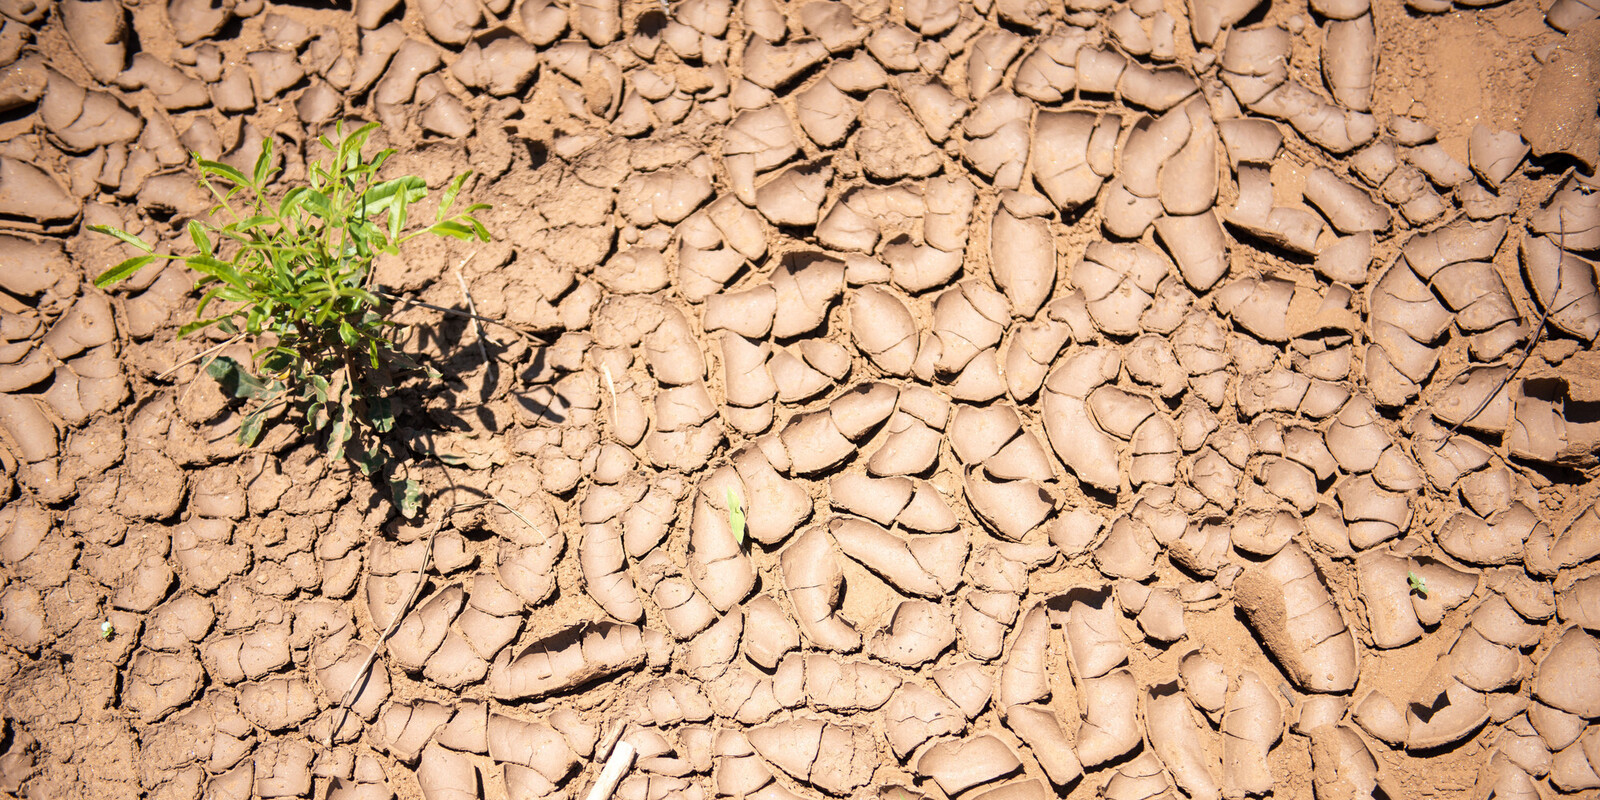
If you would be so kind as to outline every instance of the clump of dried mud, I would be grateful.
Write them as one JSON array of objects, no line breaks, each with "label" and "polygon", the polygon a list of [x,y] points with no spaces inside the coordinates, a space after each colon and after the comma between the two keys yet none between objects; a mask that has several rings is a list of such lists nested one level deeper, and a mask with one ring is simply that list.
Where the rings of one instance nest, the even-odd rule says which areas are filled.
[{"label": "clump of dried mud", "polygon": [[[0,0],[0,791],[28,797],[576,798],[619,736],[639,753],[616,793],[626,800],[825,797],[946,798],[1536,797],[1600,789],[1600,520],[1593,481],[1600,433],[1600,304],[1592,255],[1599,249],[1596,5],[1385,0],[860,1],[358,0],[350,11],[252,0]],[[191,153],[243,166],[272,139],[284,184],[301,179],[333,121],[379,119],[394,169],[439,184],[465,167],[497,241],[477,248],[433,243],[379,268],[386,291],[497,321],[483,327],[415,305],[398,312],[443,383],[403,388],[406,441],[431,492],[425,520],[402,521],[376,490],[283,425],[254,453],[237,446],[238,408],[194,368],[160,374],[213,343],[174,337],[196,301],[182,269],[151,270],[107,295],[88,280],[125,255],[85,228],[110,223],[183,251],[182,222],[208,208],[186,167]],[[747,542],[730,530],[731,501],[747,513]]]}]

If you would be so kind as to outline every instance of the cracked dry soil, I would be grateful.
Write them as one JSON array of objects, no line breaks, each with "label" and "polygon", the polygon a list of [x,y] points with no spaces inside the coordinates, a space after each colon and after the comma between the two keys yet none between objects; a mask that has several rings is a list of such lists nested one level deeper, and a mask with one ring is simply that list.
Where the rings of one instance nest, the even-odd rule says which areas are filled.
[{"label": "cracked dry soil", "polygon": [[[1600,304],[1593,256],[1600,248],[1600,24],[1593,0],[1187,0],[571,0],[355,0],[351,9],[273,0],[0,0],[0,793],[33,798],[580,798],[619,734],[639,753],[615,795],[624,800],[1187,798],[1541,798],[1600,789],[1600,462]],[[284,424],[255,452],[237,446],[238,408],[193,367],[160,374],[213,343],[174,336],[196,302],[182,268],[151,269],[107,294],[88,280],[126,255],[86,226],[112,223],[182,252],[182,223],[207,207],[186,164],[188,153],[243,165],[271,138],[286,182],[303,176],[333,120],[381,120],[393,174],[420,173],[435,188],[464,168],[496,240],[478,247],[436,242],[379,266],[386,290],[497,320],[485,328],[414,305],[398,312],[442,384],[399,391],[429,502],[416,522]],[[344,715],[335,706],[395,618],[401,618]],[[749,515],[743,547],[729,530],[729,497]]]}]

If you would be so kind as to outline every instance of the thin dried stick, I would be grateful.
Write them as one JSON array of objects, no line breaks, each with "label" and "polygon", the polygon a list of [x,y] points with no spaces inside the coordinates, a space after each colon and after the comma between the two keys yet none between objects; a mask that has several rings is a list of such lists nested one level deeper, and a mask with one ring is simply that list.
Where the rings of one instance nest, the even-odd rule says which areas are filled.
[{"label": "thin dried stick", "polygon": [[376,294],[391,301],[419,307],[446,314],[496,325],[511,331],[521,337],[529,337],[545,341],[546,339],[537,334],[528,332],[502,321],[487,317],[446,307],[440,306],[379,290],[372,290]]},{"label": "thin dried stick", "polygon": [[535,532],[542,536],[544,535],[543,531],[520,511],[512,506],[502,499],[496,494],[489,495],[496,503],[500,505]]},{"label": "thin dried stick", "polygon": [[392,635],[420,594],[422,587],[427,581],[426,575],[430,566],[435,539],[445,520],[450,514],[453,508],[441,514],[432,524],[426,540],[423,562],[419,571],[417,581],[410,595],[374,644],[335,708],[336,718],[330,728],[323,746],[332,747],[334,738],[345,720],[358,689],[365,681],[382,645]]},{"label": "thin dried stick", "polygon": [[204,359],[228,347],[241,342],[247,334],[241,333],[232,338],[190,356],[184,359],[156,376],[155,380],[161,380],[170,376],[183,367],[198,360]]},{"label": "thin dried stick", "polygon": [[1547,301],[1533,293],[1534,297],[1543,308],[1537,325],[1513,367],[1499,382],[1491,392],[1487,393],[1472,413],[1452,424],[1440,442],[1434,449],[1435,454],[1444,448],[1462,426],[1471,421],[1481,414],[1499,393],[1505,389],[1510,382],[1520,371],[1540,340],[1553,310],[1552,306],[1556,298],[1560,296],[1561,282],[1561,263],[1567,254],[1564,244],[1564,220],[1558,217],[1559,226],[1558,237],[1558,252],[1556,274],[1557,279],[1551,299]]},{"label": "thin dried stick", "polygon": [[613,427],[617,427],[617,395],[613,379],[608,365],[602,364],[601,368],[611,399],[611,415]]},{"label": "thin dried stick", "polygon": [[611,796],[622,777],[632,765],[635,753],[633,745],[626,741],[617,741],[610,753],[600,774],[586,796],[586,800],[605,800]]},{"label": "thin dried stick", "polygon": [[493,370],[493,364],[489,358],[485,344],[486,337],[482,323],[479,319],[468,285],[461,270],[476,254],[476,250],[463,260],[456,270],[455,275],[468,307],[472,320],[477,340],[477,347],[486,365],[486,369]]}]

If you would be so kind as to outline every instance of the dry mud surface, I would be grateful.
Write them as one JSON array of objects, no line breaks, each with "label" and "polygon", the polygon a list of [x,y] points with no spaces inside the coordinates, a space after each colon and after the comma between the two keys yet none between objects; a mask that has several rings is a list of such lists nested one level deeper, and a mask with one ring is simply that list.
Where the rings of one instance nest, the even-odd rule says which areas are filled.
[{"label": "dry mud surface", "polygon": [[[618,736],[638,751],[617,798],[819,798],[1546,797],[1600,788],[1600,513],[1594,509],[1600,394],[1596,91],[1600,30],[1592,0],[1453,5],[1447,0],[1069,0],[669,0],[356,0],[352,10],[264,0],[0,0],[0,792],[36,797],[580,798]],[[422,519],[401,520],[381,492],[283,425],[255,452],[237,446],[238,407],[192,365],[162,374],[213,343],[174,335],[196,303],[178,266],[101,293],[88,280],[126,254],[85,227],[113,223],[183,252],[182,222],[207,208],[185,163],[189,151],[243,165],[271,137],[287,182],[321,154],[315,138],[337,118],[382,120],[392,176],[415,171],[436,187],[463,168],[497,238],[487,245],[429,244],[378,273],[388,291],[500,321],[483,328],[415,305],[399,311],[442,383],[401,388],[403,438],[429,493]],[[337,705],[390,622],[404,615],[344,715]],[[749,542],[731,535],[729,497],[748,510]]]}]

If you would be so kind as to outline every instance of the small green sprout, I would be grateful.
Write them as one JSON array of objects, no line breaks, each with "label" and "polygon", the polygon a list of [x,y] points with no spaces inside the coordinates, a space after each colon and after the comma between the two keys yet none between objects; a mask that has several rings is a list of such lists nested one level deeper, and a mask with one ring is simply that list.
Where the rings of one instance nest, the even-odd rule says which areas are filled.
[{"label": "small green sprout", "polygon": [[115,629],[113,623],[108,620],[104,620],[100,627],[100,635],[103,640],[111,640],[115,634]]},{"label": "small green sprout", "polygon": [[726,494],[729,511],[729,524],[736,542],[742,547],[745,541],[746,529],[746,518],[738,497],[730,487]]},{"label": "small green sprout", "polygon": [[1409,587],[1409,592],[1417,594],[1424,599],[1427,599],[1428,591],[1425,579],[1414,572],[1408,571],[1407,575]]}]

